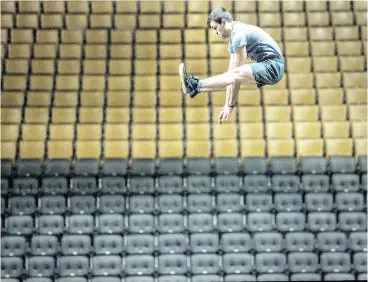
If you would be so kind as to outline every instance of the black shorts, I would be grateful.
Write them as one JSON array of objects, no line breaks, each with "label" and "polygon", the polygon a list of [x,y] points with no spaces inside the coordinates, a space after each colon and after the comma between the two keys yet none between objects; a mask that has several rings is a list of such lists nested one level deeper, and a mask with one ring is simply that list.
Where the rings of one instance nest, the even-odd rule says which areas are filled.
[{"label": "black shorts", "polygon": [[277,83],[281,80],[284,73],[284,61],[279,59],[267,59],[267,60],[260,62],[250,64],[253,72],[254,77],[257,83],[257,87],[259,88],[265,85],[272,85]]}]

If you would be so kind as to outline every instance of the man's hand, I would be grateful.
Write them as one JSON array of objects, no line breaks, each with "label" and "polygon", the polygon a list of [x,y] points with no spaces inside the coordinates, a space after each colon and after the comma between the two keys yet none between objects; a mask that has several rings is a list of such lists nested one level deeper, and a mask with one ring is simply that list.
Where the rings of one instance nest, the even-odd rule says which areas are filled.
[{"label": "man's hand", "polygon": [[218,122],[220,125],[223,121],[227,120],[228,116],[229,116],[233,109],[233,107],[230,107],[230,106],[226,104],[221,110],[221,111],[218,117]]}]

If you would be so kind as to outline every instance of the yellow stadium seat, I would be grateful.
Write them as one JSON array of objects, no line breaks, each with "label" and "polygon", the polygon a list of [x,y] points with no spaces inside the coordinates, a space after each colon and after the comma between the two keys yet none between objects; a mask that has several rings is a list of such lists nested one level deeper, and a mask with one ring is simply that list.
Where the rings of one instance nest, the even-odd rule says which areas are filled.
[{"label": "yellow stadium seat", "polygon": [[240,2],[234,1],[235,7],[235,11],[238,12],[255,12],[256,10],[256,1],[254,0],[248,0],[245,6],[243,2]]},{"label": "yellow stadium seat", "polygon": [[[130,60],[110,60],[109,63],[109,70],[110,74],[117,75],[130,75],[131,73],[131,65]],[[94,62],[92,59],[91,62]]]},{"label": "yellow stadium seat", "polygon": [[78,96],[76,92],[66,92],[56,91],[55,93],[54,106],[59,107],[76,107],[78,103]]},{"label": "yellow stadium seat", "polygon": [[316,87],[319,88],[337,88],[341,87],[341,76],[340,72],[331,72],[327,73],[316,73],[315,75],[316,83]]},{"label": "yellow stadium seat", "polygon": [[79,2],[69,1],[71,2],[67,2],[67,8],[69,13],[75,13],[88,14],[89,12],[89,3],[87,2]]},{"label": "yellow stadium seat", "polygon": [[34,91],[30,91],[28,92],[27,101],[27,106],[36,107],[49,107],[51,103],[51,93],[47,91],[47,92]]},{"label": "yellow stadium seat", "polygon": [[347,104],[367,104],[367,93],[366,89],[352,88],[347,88],[349,89],[345,89],[346,96],[346,100]]},{"label": "yellow stadium seat", "polygon": [[311,41],[329,41],[334,40],[333,35],[333,28],[331,27],[310,27],[309,30],[309,37]]},{"label": "yellow stadium seat", "polygon": [[57,141],[52,140],[48,141],[48,158],[51,159],[61,159],[59,158],[66,159],[71,159],[73,155],[73,142],[71,141]]},{"label": "yellow stadium seat", "polygon": [[107,107],[106,112],[106,122],[111,123],[129,123],[130,119],[129,114],[129,108],[121,108]]},{"label": "yellow stadium seat", "polygon": [[90,15],[90,27],[93,28],[111,28],[112,26],[112,16],[108,14],[94,14]]},{"label": "yellow stadium seat", "polygon": [[272,1],[268,2],[258,2],[258,11],[261,12],[279,12],[280,10],[280,3],[277,1]]},{"label": "yellow stadium seat", "polygon": [[323,134],[324,138],[349,138],[350,126],[348,121],[340,121],[338,122],[323,122]]},{"label": "yellow stadium seat", "polygon": [[209,11],[209,2],[207,1],[200,1],[202,2],[197,1],[193,1],[189,0],[187,6],[188,4],[188,13],[208,13]]},{"label": "yellow stadium seat", "polygon": [[325,0],[321,0],[323,1],[310,1],[306,2],[306,10],[309,11],[323,11],[327,10],[327,1]]},{"label": "yellow stadium seat", "polygon": [[160,28],[160,15],[158,14],[148,14],[150,15],[145,14],[141,14],[138,18],[140,28]]},{"label": "yellow stadium seat", "polygon": [[244,123],[240,123],[239,125],[240,129],[239,128],[240,134],[240,138],[243,139],[262,139],[264,136],[264,126],[263,122],[248,122]]},{"label": "yellow stadium seat", "polygon": [[321,111],[321,120],[326,121],[345,121],[347,118],[347,109],[346,105],[324,105],[320,107]]},{"label": "yellow stadium seat", "polygon": [[166,59],[160,61],[160,73],[164,75],[172,75],[177,74],[178,70],[178,67],[181,62],[181,59]]},{"label": "yellow stadium seat", "polygon": [[263,29],[277,42],[283,41],[282,40],[282,28],[280,27],[264,27]]},{"label": "yellow stadium seat", "polygon": [[306,41],[307,39],[307,28],[305,27],[288,27],[284,28],[284,40],[287,41]]},{"label": "yellow stadium seat", "polygon": [[125,90],[123,91],[129,90],[131,89],[131,85],[130,76],[110,76],[109,79],[109,85],[108,89],[111,90],[121,90],[119,91]]},{"label": "yellow stadium seat", "polygon": [[24,140],[20,141],[19,157],[22,159],[42,159],[44,158],[45,148],[45,141],[22,141]]},{"label": "yellow stadium seat", "polygon": [[[331,13],[332,17],[332,25],[339,26],[344,26],[353,25],[354,21],[353,12],[349,11],[339,11],[337,12],[333,12]],[[350,8],[349,9],[350,11]]]},{"label": "yellow stadium seat", "polygon": [[167,1],[163,2],[163,11],[166,13],[184,13],[185,9],[185,1],[180,0],[178,1],[173,2]]},{"label": "yellow stadium seat", "polygon": [[366,73],[364,72],[344,72],[342,76],[343,76],[343,81],[345,89],[346,88],[367,88],[367,84]]},{"label": "yellow stadium seat", "polygon": [[208,123],[187,123],[186,126],[186,136],[188,140],[209,140],[210,136],[210,127]]},{"label": "yellow stadium seat", "polygon": [[356,20],[356,24],[360,25],[361,26],[366,26],[367,24],[367,16],[366,12],[362,11],[356,11],[354,12]]},{"label": "yellow stadium seat", "polygon": [[[107,51],[106,44],[87,44],[85,47],[85,57],[88,59],[105,59],[107,55]],[[76,56],[78,56],[79,53],[75,55]],[[73,57],[75,56],[70,56]],[[69,58],[68,56],[67,58]],[[78,50],[79,52],[79,49]]]},{"label": "yellow stadium seat", "polygon": [[59,13],[64,13],[65,11],[64,2],[48,1],[47,1],[43,3],[43,9],[44,13],[52,13],[50,14]]},{"label": "yellow stadium seat", "polygon": [[46,133],[47,127],[44,123],[43,125],[37,124],[23,124],[22,127],[22,140],[29,141],[41,140],[45,140],[47,135]]},{"label": "yellow stadium seat", "polygon": [[56,45],[54,44],[34,44],[33,51],[35,59],[36,58],[56,58]]},{"label": "yellow stadium seat", "polygon": [[326,157],[327,159],[331,156],[337,155],[344,156],[350,156],[352,155],[353,147],[353,140],[350,138],[338,138],[340,139],[334,138],[336,139],[325,139]]},{"label": "yellow stadium seat", "polygon": [[156,62],[156,58],[155,60],[149,60],[139,61],[135,61],[135,70],[137,75],[155,75],[157,70]]},{"label": "yellow stadium seat", "polygon": [[22,59],[12,59],[10,60],[6,60],[5,63],[5,69],[7,74],[28,74],[29,65],[28,60]]},{"label": "yellow stadium seat", "polygon": [[[132,56],[132,49],[130,45],[126,44],[115,44],[110,46],[110,54],[112,59],[130,59]],[[128,68],[130,72],[130,67],[125,64],[125,67],[129,67]],[[124,70],[115,70],[120,72],[120,71],[124,72]],[[111,70],[110,71],[111,73]]]},{"label": "yellow stadium seat", "polygon": [[321,136],[321,123],[319,122],[313,121],[311,122],[295,122],[294,125],[294,130],[295,138],[298,139],[318,138],[322,137]]},{"label": "yellow stadium seat", "polygon": [[267,141],[267,149],[268,157],[270,158],[278,156],[294,156],[295,147],[294,140],[295,139],[281,139],[279,140],[275,139],[271,139]]},{"label": "yellow stadium seat", "polygon": [[139,75],[135,76],[135,88],[136,90],[151,91],[156,90],[157,85],[156,76],[154,75]]},{"label": "yellow stadium seat", "polygon": [[11,32],[11,42],[14,43],[27,43],[31,44],[33,41],[34,40],[33,35],[33,30],[31,29],[12,29]]},{"label": "yellow stadium seat", "polygon": [[[138,29],[136,32],[136,43],[150,43],[152,44],[157,42],[157,38],[158,38],[156,30],[148,30]],[[142,48],[146,48],[146,46],[142,46]]]},{"label": "yellow stadium seat", "polygon": [[160,123],[181,123],[183,118],[182,108],[180,107],[172,107],[168,108],[161,108],[158,113],[159,113],[159,119]]},{"label": "yellow stadium seat", "polygon": [[[186,97],[185,96],[184,100],[186,107],[205,107],[208,105],[209,101],[209,94],[208,96],[206,92],[202,94],[197,96],[196,99],[189,99]],[[214,103],[211,104],[215,105]],[[212,97],[214,96],[213,94]],[[223,103],[222,104],[223,106]]]},{"label": "yellow stadium seat", "polygon": [[217,142],[217,140],[222,139],[236,139],[237,135],[237,132],[236,123],[225,123],[223,124],[214,124],[213,127],[213,138],[216,140],[213,142]]},{"label": "yellow stadium seat", "polygon": [[358,121],[367,120],[367,105],[349,105],[349,120],[351,120]]},{"label": "yellow stadium seat", "polygon": [[[185,46],[185,50],[186,58],[196,58],[205,59],[207,55],[207,46],[204,44],[186,44]],[[187,60],[187,62],[191,62],[193,60]],[[194,68],[193,67],[193,71],[195,70],[196,72],[196,68]],[[207,63],[203,61],[202,61],[202,63]],[[192,69],[192,68],[188,68],[188,69]]]},{"label": "yellow stadium seat", "polygon": [[263,139],[242,139],[240,140],[241,144],[241,158],[250,157],[265,157],[265,153],[266,145],[265,139],[261,138]]},{"label": "yellow stadium seat", "polygon": [[74,124],[50,124],[50,129],[49,127],[50,133],[50,139],[53,140],[73,140],[74,138],[74,130],[75,132],[74,126],[75,128]]},{"label": "yellow stadium seat", "polygon": [[77,139],[80,140],[100,140],[102,131],[101,126],[100,124],[77,124]]},{"label": "yellow stadium seat", "polygon": [[[1,31],[1,43],[8,43],[8,29],[2,28]],[[1,55],[4,56],[4,50],[3,48],[2,53]]]},{"label": "yellow stadium seat", "polygon": [[[4,31],[6,27],[7,28],[12,28],[14,24],[14,22],[13,15],[11,14],[2,14],[1,19],[1,27],[2,27]],[[19,16],[20,15],[16,16],[19,17]]]},{"label": "yellow stadium seat", "polygon": [[1,142],[1,158],[3,159],[7,159],[14,160],[16,153],[16,149],[17,145],[15,141],[10,141],[12,142]]},{"label": "yellow stadium seat", "polygon": [[238,21],[244,22],[251,25],[257,25],[257,17],[258,19],[257,13],[253,12],[249,13],[245,13],[241,12],[235,14],[235,19]]},{"label": "yellow stadium seat", "polygon": [[329,26],[330,21],[330,17],[328,12],[326,11],[320,11],[316,12],[309,12],[307,13],[308,25],[311,26]]},{"label": "yellow stadium seat", "polygon": [[311,73],[288,73],[288,77],[289,85],[290,88],[313,88],[313,80],[314,82],[313,74]]},{"label": "yellow stadium seat", "polygon": [[39,25],[38,16],[37,14],[17,14],[16,17],[16,26],[19,28],[35,28],[37,29]]},{"label": "yellow stadium seat", "polygon": [[351,124],[352,133],[352,137],[357,138],[366,138],[368,137],[367,130],[367,122],[365,121],[352,121]]},{"label": "yellow stadium seat", "polygon": [[116,1],[116,12],[119,13],[136,13],[138,10],[138,4],[139,2],[134,1],[122,2],[118,1],[117,3]]},{"label": "yellow stadium seat", "polygon": [[33,90],[51,90],[53,86],[53,76],[34,75],[31,77],[30,84],[30,89]]},{"label": "yellow stadium seat", "polygon": [[258,106],[254,106],[252,107],[239,107],[239,122],[255,122],[262,121],[263,117],[263,112],[262,107]]},{"label": "yellow stadium seat", "polygon": [[76,119],[76,109],[74,108],[58,108],[54,107],[52,111],[52,122],[60,124],[61,123],[74,123]]},{"label": "yellow stadium seat", "polygon": [[6,123],[10,123],[19,124],[21,121],[22,117],[22,113],[21,108],[8,108],[2,107],[1,110],[1,122],[2,124]]},{"label": "yellow stadium seat", "polygon": [[160,52],[161,62],[165,61],[161,59],[181,59],[182,55],[182,47],[180,46],[175,46],[167,44],[161,44],[160,47]]},{"label": "yellow stadium seat", "polygon": [[174,124],[168,124],[160,123],[159,126],[159,139],[162,140],[181,140],[183,137],[183,127],[182,123]]},{"label": "yellow stadium seat", "polygon": [[103,90],[105,87],[105,79],[106,79],[104,75],[84,75],[82,81],[82,89],[85,90]]},{"label": "yellow stadium seat", "polygon": [[156,142],[155,140],[152,140],[148,141],[133,141],[132,144],[132,158],[155,158],[156,154]]},{"label": "yellow stadium seat", "polygon": [[129,91],[109,91],[107,94],[107,106],[110,107],[129,107],[130,103],[130,95]]},{"label": "yellow stadium seat", "polygon": [[87,28],[88,24],[88,16],[85,14],[67,14],[65,19],[66,25],[67,28],[70,29],[83,28]]},{"label": "yellow stadium seat", "polygon": [[189,13],[187,16],[187,22],[188,28],[206,28],[207,26],[207,21],[208,13]]},{"label": "yellow stadium seat", "polygon": [[359,41],[355,40],[350,40],[348,41],[338,41],[336,42],[337,46],[337,51],[340,57],[341,56],[358,56],[362,54],[362,44],[360,40]]},{"label": "yellow stadium seat", "polygon": [[21,1],[23,2],[19,2],[19,4],[18,8],[20,13],[40,13],[40,1]]},{"label": "yellow stadium seat", "polygon": [[186,150],[188,159],[189,158],[197,157],[201,157],[208,158],[210,155],[210,146],[211,148],[210,141],[208,140],[187,140],[186,145]]},{"label": "yellow stadium seat", "polygon": [[359,71],[363,72],[365,69],[365,63],[364,56],[353,56],[355,57],[349,56],[343,56],[345,57],[340,56],[339,58],[340,68],[341,71]]},{"label": "yellow stadium seat", "polygon": [[98,2],[92,2],[91,8],[93,13],[97,13],[108,14],[113,13],[113,2],[105,1],[100,1],[102,2],[96,1]]},{"label": "yellow stadium seat", "polygon": [[188,29],[184,30],[184,36],[185,44],[192,43],[205,43],[205,37],[206,39],[205,33],[205,29]]},{"label": "yellow stadium seat", "polygon": [[9,106],[22,107],[24,102],[24,93],[15,91],[3,91],[1,95],[1,105],[4,107]]},{"label": "yellow stadium seat", "polygon": [[293,26],[305,26],[306,24],[306,20],[305,13],[301,12],[288,12],[283,14],[284,24],[284,26],[290,27]]},{"label": "yellow stadium seat", "polygon": [[84,38],[83,32],[80,30],[70,30],[64,29],[66,30],[61,30],[61,39],[62,43],[67,43],[72,44],[72,43],[76,44],[78,43],[82,43]]},{"label": "yellow stadium seat", "polygon": [[136,28],[136,18],[139,17],[135,14],[116,14],[115,16],[114,14],[114,19],[115,27],[119,29],[131,29]]},{"label": "yellow stadium seat", "polygon": [[181,43],[182,39],[181,38],[181,30],[179,29],[161,29],[160,32],[160,37],[161,47],[163,43],[164,44],[169,44],[165,46],[167,49],[174,48],[174,50],[180,50],[181,53],[182,46],[174,45],[171,44],[174,43]]},{"label": "yellow stadium seat", "polygon": [[297,158],[299,159],[300,157],[309,156],[323,156],[324,152],[324,144],[323,139],[298,139],[297,141],[296,139],[296,144]]},{"label": "yellow stadium seat", "polygon": [[133,108],[133,122],[136,123],[156,123],[156,109],[154,108],[135,108],[137,107]]},{"label": "yellow stadium seat", "polygon": [[290,96],[291,104],[298,105],[308,105],[315,104],[316,100],[316,93],[315,89],[314,89],[308,88],[310,89],[291,89],[290,92]]},{"label": "yellow stadium seat", "polygon": [[342,40],[359,40],[359,31],[358,26],[339,26],[334,28],[335,32],[335,40],[339,41]]},{"label": "yellow stadium seat", "polygon": [[266,135],[267,139],[288,139],[292,138],[293,132],[293,126],[292,122],[269,122],[267,123],[266,124]]},{"label": "yellow stadium seat", "polygon": [[104,144],[104,157],[107,158],[127,158],[129,155],[129,146],[128,141],[124,141],[122,140],[116,141],[105,141]]},{"label": "yellow stadium seat", "polygon": [[342,88],[327,88],[323,89],[318,89],[318,103],[321,105],[336,105],[343,104],[344,93]]},{"label": "yellow stadium seat", "polygon": [[227,44],[223,44],[218,43],[214,44],[211,44],[209,47],[209,54],[211,58],[224,58],[228,59],[228,54]]},{"label": "yellow stadium seat", "polygon": [[80,94],[80,96],[81,106],[88,107],[102,107],[104,104],[104,94],[103,92],[87,91],[82,91]]},{"label": "yellow stadium seat", "polygon": [[108,34],[107,30],[103,29],[88,29],[86,32],[86,39],[87,45],[92,44],[106,44],[106,43],[108,39]]},{"label": "yellow stadium seat", "polygon": [[173,95],[175,94],[171,91],[160,91],[160,97],[159,99],[161,108],[162,107],[176,107],[181,106],[182,102],[182,97],[179,95]]},{"label": "yellow stadium seat", "polygon": [[31,56],[31,46],[28,44],[9,44],[8,47],[8,57],[11,58],[30,58]]},{"label": "yellow stadium seat", "polygon": [[27,107],[25,110],[25,122],[28,123],[48,123],[49,108],[33,108]]},{"label": "yellow stadium seat", "polygon": [[157,49],[155,44],[148,44],[146,45],[136,45],[136,49],[135,50],[137,59],[156,59],[157,55]]},{"label": "yellow stadium seat", "polygon": [[337,72],[338,68],[338,60],[336,56],[320,56],[316,57],[313,57],[313,67],[315,72]]},{"label": "yellow stadium seat", "polygon": [[290,119],[291,114],[291,110],[289,106],[266,106],[265,109],[265,120],[269,122],[272,121],[277,121],[275,122],[284,121],[289,121]]},{"label": "yellow stadium seat", "polygon": [[77,90],[79,87],[79,76],[75,75],[58,75],[56,79],[56,89],[59,90]]},{"label": "yellow stadium seat", "polygon": [[16,1],[2,1],[1,4],[1,12],[4,13],[15,13],[16,11]]},{"label": "yellow stadium seat", "polygon": [[26,76],[18,75],[14,75],[10,76],[8,75],[4,75],[3,77],[4,89],[7,90],[25,90],[26,86],[26,80],[27,80]]},{"label": "yellow stadium seat", "polygon": [[319,59],[314,57],[323,56],[335,56],[336,47],[335,46],[335,42],[333,41],[313,41],[315,42],[310,42],[312,56],[313,56],[315,60],[317,60]]},{"label": "yellow stadium seat", "polygon": [[261,27],[265,27],[269,26],[270,27],[274,27],[281,26],[281,18],[280,13],[276,12],[271,13],[265,12],[267,13],[260,13],[259,16],[259,26]]},{"label": "yellow stadium seat", "polygon": [[287,105],[288,103],[289,92],[288,89],[264,89],[263,92],[263,101],[264,105]]},{"label": "yellow stadium seat", "polygon": [[367,11],[367,6],[365,2],[363,1],[357,1],[353,3],[354,12],[355,11]]},{"label": "yellow stadium seat", "polygon": [[238,153],[238,150],[237,139],[230,139],[228,140],[215,140],[213,145],[214,147],[214,157],[237,157]]},{"label": "yellow stadium seat", "polygon": [[229,59],[227,58],[220,58],[216,59],[214,58],[210,60],[210,65],[211,71],[210,75],[216,75],[221,74],[227,71],[228,71],[228,67]]},{"label": "yellow stadium seat", "polygon": [[356,138],[354,141],[354,146],[356,160],[359,156],[366,156],[368,152],[367,149],[367,139],[365,138]]},{"label": "yellow stadium seat", "polygon": [[54,61],[50,60],[32,60],[32,73],[35,74],[54,74],[55,69],[54,65]]},{"label": "yellow stadium seat", "polygon": [[[82,54],[82,49],[80,45],[76,44],[60,44],[60,58],[70,59],[72,58],[77,59],[81,58]],[[88,48],[88,47],[89,46],[85,47]]]},{"label": "yellow stadium seat", "polygon": [[186,121],[189,122],[208,122],[209,120],[209,111],[208,107],[189,107],[191,108],[186,108]]},{"label": "yellow stadium seat", "polygon": [[135,140],[155,140],[156,138],[156,124],[134,124],[132,127],[132,139]]},{"label": "yellow stadium seat", "polygon": [[14,124],[2,124],[1,127],[1,141],[15,141],[18,139],[19,133],[19,126]]},{"label": "yellow stadium seat", "polygon": [[299,72],[311,72],[311,58],[309,57],[287,57],[286,59],[287,67],[286,69],[288,73],[294,72],[292,73]]},{"label": "yellow stadium seat", "polygon": [[129,137],[129,128],[128,124],[121,124],[123,123],[117,124],[112,124],[106,123],[104,126],[105,133],[104,134],[104,138],[107,140],[127,140]]},{"label": "yellow stadium seat", "polygon": [[333,11],[350,11],[351,7],[351,3],[348,1],[335,1],[331,3],[330,4],[330,10]]},{"label": "yellow stadium seat", "polygon": [[299,12],[303,11],[303,2],[293,1],[283,1],[281,2],[282,6],[282,11],[286,12],[289,11]]},{"label": "yellow stadium seat", "polygon": [[79,112],[79,122],[84,123],[101,123],[103,119],[103,109],[99,107],[80,107]]},{"label": "yellow stadium seat", "polygon": [[100,158],[101,150],[101,142],[99,141],[87,141],[77,140],[76,145],[76,158],[80,159],[87,158],[91,158],[98,159]]},{"label": "yellow stadium seat", "polygon": [[115,43],[124,44],[128,44],[132,43],[133,39],[132,31],[126,30],[112,30],[110,34],[111,36],[111,42],[115,44]]},{"label": "yellow stadium seat", "polygon": [[[238,96],[238,105],[240,106],[259,105],[260,105],[260,91],[259,89],[256,89],[252,90],[241,90]],[[215,95],[212,95],[212,103],[215,103],[214,98],[217,97],[222,95]],[[221,97],[221,103],[219,104],[223,105],[224,103],[224,97]]]},{"label": "yellow stadium seat", "polygon": [[319,118],[319,107],[314,105],[315,106],[293,106],[293,115],[294,121],[317,121]]},{"label": "yellow stadium seat", "polygon": [[183,145],[181,141],[160,141],[159,144],[159,157],[162,158],[182,158],[183,154]]},{"label": "yellow stadium seat", "polygon": [[156,92],[154,91],[136,91],[134,94],[134,106],[137,107],[155,107],[156,105],[156,99],[157,101]]},{"label": "yellow stadium seat", "polygon": [[161,11],[161,3],[159,2],[142,1],[141,3],[140,1],[140,9],[141,13],[160,13]]}]

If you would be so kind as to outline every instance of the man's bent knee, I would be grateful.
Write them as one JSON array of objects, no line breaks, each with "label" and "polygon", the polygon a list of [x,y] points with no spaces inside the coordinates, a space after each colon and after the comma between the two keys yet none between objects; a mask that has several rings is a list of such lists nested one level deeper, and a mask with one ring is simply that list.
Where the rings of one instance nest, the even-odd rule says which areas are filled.
[{"label": "man's bent knee", "polygon": [[246,83],[256,83],[251,66],[247,64],[240,66],[232,70],[232,75],[234,78],[235,82]]}]

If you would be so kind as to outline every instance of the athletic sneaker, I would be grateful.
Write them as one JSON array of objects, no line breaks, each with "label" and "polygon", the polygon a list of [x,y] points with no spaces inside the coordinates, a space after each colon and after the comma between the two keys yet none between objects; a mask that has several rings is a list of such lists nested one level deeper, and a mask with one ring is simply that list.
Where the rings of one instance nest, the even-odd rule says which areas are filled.
[{"label": "athletic sneaker", "polygon": [[198,85],[199,81],[199,77],[195,77],[195,76],[190,77],[186,71],[184,64],[185,63],[181,63],[179,66],[179,73],[181,81],[182,91],[183,93],[188,95],[190,98],[194,98],[199,92]]}]

